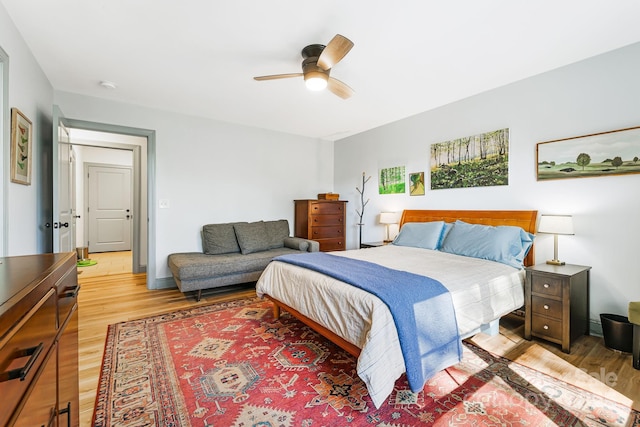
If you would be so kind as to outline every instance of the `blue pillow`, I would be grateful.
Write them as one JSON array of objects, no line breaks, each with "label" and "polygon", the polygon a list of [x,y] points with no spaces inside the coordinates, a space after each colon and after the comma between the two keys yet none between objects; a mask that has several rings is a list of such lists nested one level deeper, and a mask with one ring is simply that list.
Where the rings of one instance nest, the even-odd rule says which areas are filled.
[{"label": "blue pillow", "polygon": [[475,224],[470,224],[460,221],[456,221],[444,240],[440,249],[444,252],[490,260],[502,263],[517,268],[522,268],[524,259],[533,243],[533,236],[519,227],[511,226],[491,226]]},{"label": "blue pillow", "polygon": [[398,235],[393,242],[394,245],[415,247],[429,249],[437,249],[439,244],[444,226],[444,221],[434,221],[436,222],[405,223],[402,227]]},{"label": "blue pillow", "polygon": [[451,223],[445,223],[438,243],[437,249],[440,249],[445,238],[453,226],[453,224]]}]

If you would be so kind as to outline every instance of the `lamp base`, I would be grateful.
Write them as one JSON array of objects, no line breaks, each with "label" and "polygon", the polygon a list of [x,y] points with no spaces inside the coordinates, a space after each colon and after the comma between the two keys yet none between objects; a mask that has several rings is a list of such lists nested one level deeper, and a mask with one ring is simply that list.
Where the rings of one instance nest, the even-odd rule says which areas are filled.
[{"label": "lamp base", "polygon": [[565,262],[557,260],[549,260],[545,263],[552,265],[565,265]]}]

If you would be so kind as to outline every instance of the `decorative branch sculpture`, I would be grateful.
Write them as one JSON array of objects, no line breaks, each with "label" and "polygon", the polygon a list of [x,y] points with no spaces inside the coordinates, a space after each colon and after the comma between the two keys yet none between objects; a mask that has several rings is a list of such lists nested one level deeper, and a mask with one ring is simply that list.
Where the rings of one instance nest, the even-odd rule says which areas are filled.
[{"label": "decorative branch sculpture", "polygon": [[356,186],[356,189],[360,195],[361,206],[360,210],[356,209],[356,213],[358,214],[359,218],[358,227],[359,225],[359,249],[362,244],[362,233],[363,219],[364,211],[365,207],[369,201],[368,198],[365,202],[364,197],[365,187],[366,183],[370,180],[371,176],[370,176],[365,179],[365,171],[362,174],[362,189]]}]

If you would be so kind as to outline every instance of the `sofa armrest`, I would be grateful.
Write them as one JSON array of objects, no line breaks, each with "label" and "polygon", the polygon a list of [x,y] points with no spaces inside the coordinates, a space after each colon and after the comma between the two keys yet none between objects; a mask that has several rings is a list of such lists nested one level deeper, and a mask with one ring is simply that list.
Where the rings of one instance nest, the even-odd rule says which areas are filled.
[{"label": "sofa armrest", "polygon": [[315,241],[301,238],[297,237],[286,237],[284,240],[284,245],[285,247],[306,252],[315,252],[319,251],[319,243]]},{"label": "sofa armrest", "polygon": [[319,242],[312,240],[308,240],[309,244],[308,252],[319,252],[320,248]]}]

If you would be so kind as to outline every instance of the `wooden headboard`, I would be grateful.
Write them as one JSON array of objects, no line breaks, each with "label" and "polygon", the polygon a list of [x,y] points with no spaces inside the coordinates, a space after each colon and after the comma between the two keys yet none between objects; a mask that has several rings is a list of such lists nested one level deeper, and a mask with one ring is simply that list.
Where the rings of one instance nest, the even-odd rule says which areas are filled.
[{"label": "wooden headboard", "polygon": [[[528,232],[533,234],[536,230],[537,210],[404,210],[401,217],[400,224],[401,228],[406,222],[422,222],[437,221],[454,222],[458,220],[473,224],[478,224],[496,226],[503,225],[518,226]],[[532,247],[524,261],[524,266],[529,266],[534,265],[535,261],[534,248]]]}]

